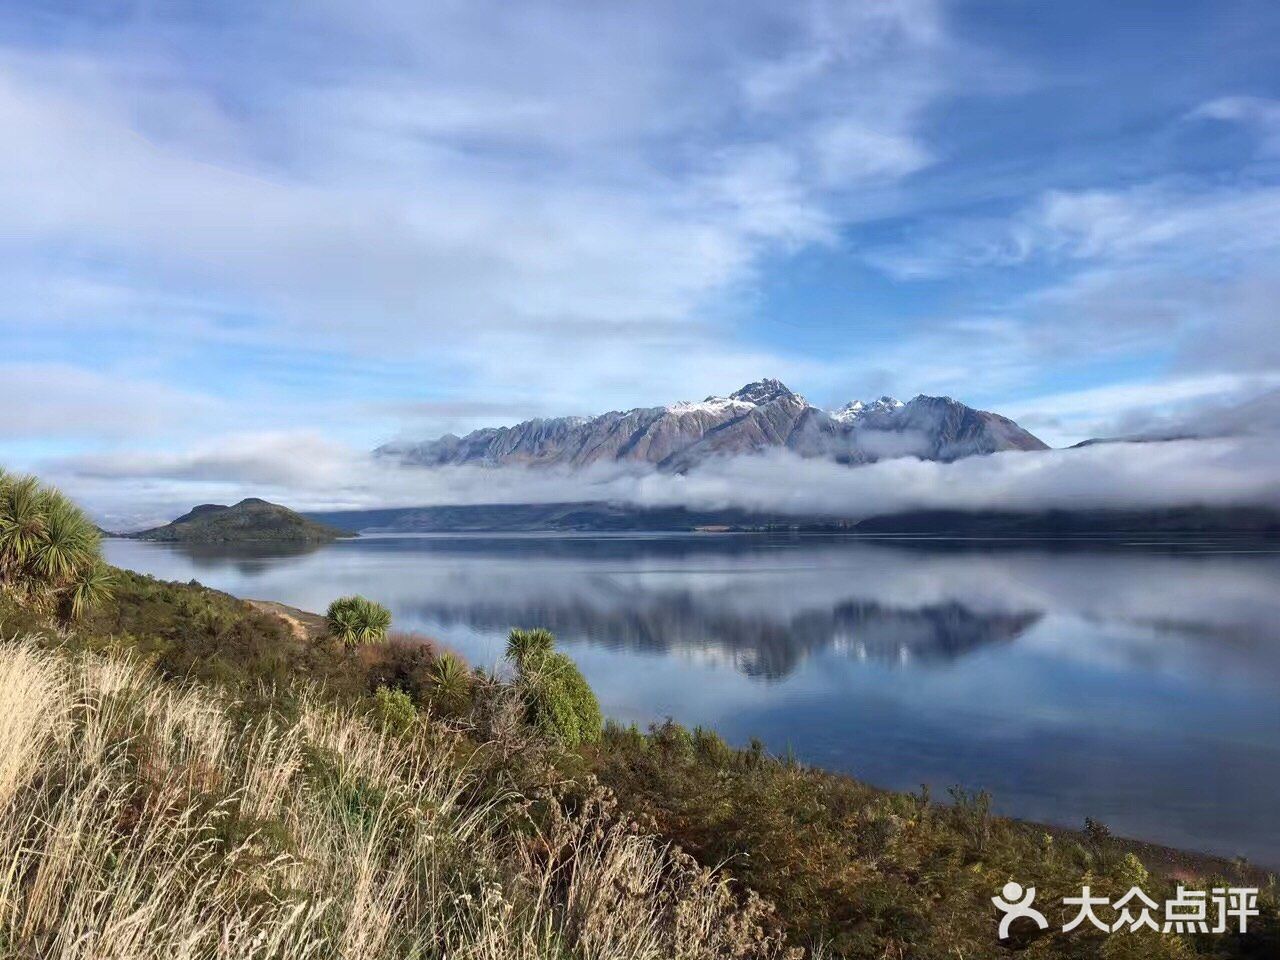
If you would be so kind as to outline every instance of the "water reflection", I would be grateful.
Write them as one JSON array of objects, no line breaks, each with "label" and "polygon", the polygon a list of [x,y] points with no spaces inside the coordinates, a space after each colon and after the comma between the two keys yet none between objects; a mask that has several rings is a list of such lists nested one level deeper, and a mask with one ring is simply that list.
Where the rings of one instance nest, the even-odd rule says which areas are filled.
[{"label": "water reflection", "polygon": [[112,561],[174,579],[197,579],[241,596],[271,598],[318,611],[339,593],[361,592],[390,605],[400,626],[436,634],[480,664],[496,664],[510,625],[550,626],[578,660],[611,716],[645,722],[667,716],[715,727],[737,741],[760,735],[772,747],[894,787],[959,783],[992,790],[1002,811],[1073,824],[1090,814],[1122,831],[1280,864],[1280,819],[1271,800],[1280,784],[1280,560],[1273,546],[1227,541],[994,545],[959,541],[864,541],[817,537],[467,537],[363,538],[306,552],[110,542]]},{"label": "water reflection", "polygon": [[285,560],[303,557],[316,552],[325,547],[324,543],[287,543],[252,542],[232,545],[221,543],[176,543],[167,545],[188,563],[198,578],[200,573],[207,572],[215,576],[229,568],[242,577],[254,577]]},{"label": "water reflection", "polygon": [[1040,617],[1038,613],[980,613],[954,602],[912,609],[887,608],[868,602],[842,602],[827,610],[777,611],[775,615],[729,610],[683,590],[622,594],[613,605],[596,605],[572,599],[553,605],[530,598],[519,604],[477,599],[470,603],[439,602],[408,604],[415,618],[446,629],[459,626],[489,632],[504,632],[514,624],[534,624],[551,629],[564,643],[591,642],[615,649],[649,653],[680,653],[719,657],[748,677],[771,681],[786,678],[810,653],[830,648],[860,659],[902,663],[950,659],[989,643],[1012,640]]}]

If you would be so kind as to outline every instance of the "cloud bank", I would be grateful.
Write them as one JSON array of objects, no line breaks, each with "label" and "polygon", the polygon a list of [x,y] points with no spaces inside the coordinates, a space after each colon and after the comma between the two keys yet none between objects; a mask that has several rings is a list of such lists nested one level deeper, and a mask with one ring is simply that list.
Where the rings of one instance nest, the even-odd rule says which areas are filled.
[{"label": "cloud bank", "polygon": [[299,509],[365,509],[402,506],[610,501],[649,507],[683,506],[701,510],[734,508],[791,515],[834,515],[856,518],[924,509],[1037,511],[1047,509],[1133,509],[1187,506],[1280,506],[1280,448],[1272,435],[1152,442],[1123,442],[1044,452],[1007,452],[943,463],[903,457],[856,468],[781,451],[711,461],[684,475],[602,466],[570,473],[548,468],[404,467],[314,436],[251,435],[177,454],[74,457],[50,463],[48,473],[110,524],[123,529],[169,519],[198,501],[232,501],[251,494],[281,501]]}]

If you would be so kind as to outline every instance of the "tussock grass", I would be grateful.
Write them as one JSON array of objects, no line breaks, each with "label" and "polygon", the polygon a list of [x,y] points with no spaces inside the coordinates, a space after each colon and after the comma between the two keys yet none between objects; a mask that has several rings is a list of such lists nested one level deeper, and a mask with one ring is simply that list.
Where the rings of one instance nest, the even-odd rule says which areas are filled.
[{"label": "tussock grass", "polygon": [[375,726],[360,713],[304,696],[288,715],[256,714],[249,719],[214,688],[175,685],[128,656],[46,649],[29,640],[0,641],[0,956],[130,960],[188,958],[385,958],[651,960],[780,956],[783,948],[763,932],[759,902],[739,902],[723,877],[650,836],[616,811],[604,791],[578,793],[572,811],[551,788],[531,797],[484,783],[466,737],[421,716],[407,734]]}]

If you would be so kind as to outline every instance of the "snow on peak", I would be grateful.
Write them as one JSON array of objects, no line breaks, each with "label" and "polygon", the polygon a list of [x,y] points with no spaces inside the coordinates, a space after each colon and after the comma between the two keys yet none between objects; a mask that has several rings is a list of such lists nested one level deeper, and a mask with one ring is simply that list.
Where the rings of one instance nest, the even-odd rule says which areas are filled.
[{"label": "snow on peak", "polygon": [[905,406],[902,402],[892,397],[886,395],[869,402],[859,400],[851,401],[832,413],[832,418],[841,423],[853,423],[870,414],[877,414],[890,413]]},{"label": "snow on peak", "polygon": [[793,400],[808,404],[803,398],[793,392],[777,379],[767,378],[746,385],[727,397],[712,395],[701,401],[684,401],[665,407],[667,411],[678,416],[691,413],[707,413],[715,415],[744,413],[752,409],[780,400]]},{"label": "snow on peak", "polygon": [[729,397],[709,396],[702,401],[682,401],[666,407],[667,412],[679,415],[694,413],[707,413],[716,415],[728,412],[745,411],[755,407],[754,403]]}]

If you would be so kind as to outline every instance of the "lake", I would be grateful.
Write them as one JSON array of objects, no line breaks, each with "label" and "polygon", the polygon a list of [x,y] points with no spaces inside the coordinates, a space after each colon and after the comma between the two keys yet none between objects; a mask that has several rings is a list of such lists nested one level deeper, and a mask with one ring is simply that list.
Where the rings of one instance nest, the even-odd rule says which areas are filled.
[{"label": "lake", "polygon": [[362,593],[390,607],[397,628],[431,634],[485,668],[497,666],[510,626],[548,626],[584,671],[609,717],[644,724],[666,718],[712,727],[736,745],[758,736],[770,749],[892,789],[914,789],[927,782],[940,799],[951,784],[990,791],[998,812],[1075,827],[1091,815],[1121,834],[1280,865],[1280,545],[1229,539],[1005,542],[791,535],[371,536],[314,548],[267,545],[190,546],[111,540],[104,545],[110,562],[167,579],[198,581],[242,597],[274,600],[321,613],[341,593]]}]

